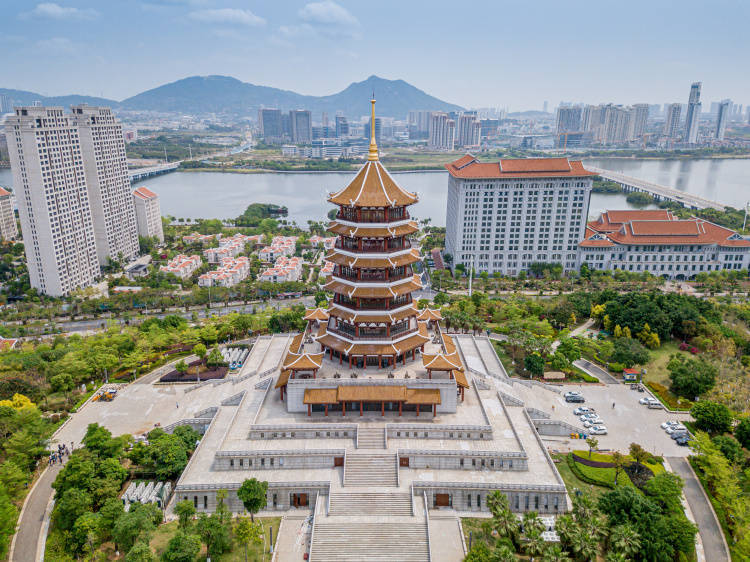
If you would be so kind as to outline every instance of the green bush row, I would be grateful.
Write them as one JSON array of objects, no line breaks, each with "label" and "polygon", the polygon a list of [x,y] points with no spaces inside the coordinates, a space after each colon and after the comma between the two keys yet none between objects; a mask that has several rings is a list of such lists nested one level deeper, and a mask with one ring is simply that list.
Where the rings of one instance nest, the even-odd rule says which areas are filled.
[{"label": "green bush row", "polygon": [[[582,481],[593,485],[606,487],[611,489],[615,489],[614,483],[606,480],[602,480],[589,475],[590,474],[585,474],[582,468],[583,466],[576,462],[575,461],[572,453],[568,453],[567,457],[567,462],[570,469],[573,474]],[[597,469],[600,470],[607,470],[605,469]]]}]

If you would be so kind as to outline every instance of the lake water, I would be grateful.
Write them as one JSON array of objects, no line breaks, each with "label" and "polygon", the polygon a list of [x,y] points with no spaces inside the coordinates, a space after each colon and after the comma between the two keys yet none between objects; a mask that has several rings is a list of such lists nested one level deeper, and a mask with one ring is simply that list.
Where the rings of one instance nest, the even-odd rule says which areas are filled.
[{"label": "lake water", "polygon": [[[159,194],[162,213],[179,218],[232,218],[241,214],[248,204],[255,202],[285,205],[289,208],[289,217],[304,226],[308,220],[322,220],[331,206],[326,201],[327,192],[340,190],[354,177],[354,173],[261,173],[245,174],[206,172],[173,172],[138,183],[147,186]],[[690,192],[737,207],[742,207],[750,197],[750,159],[658,160],[642,160],[602,158],[590,160],[591,164]],[[412,208],[412,215],[421,218],[431,217],[433,225],[445,225],[448,172],[393,173],[402,188],[420,193],[420,202]],[[592,194],[589,216],[597,216],[602,210],[630,208],[623,195]],[[0,184],[9,186],[13,183],[10,170],[0,168]]]}]

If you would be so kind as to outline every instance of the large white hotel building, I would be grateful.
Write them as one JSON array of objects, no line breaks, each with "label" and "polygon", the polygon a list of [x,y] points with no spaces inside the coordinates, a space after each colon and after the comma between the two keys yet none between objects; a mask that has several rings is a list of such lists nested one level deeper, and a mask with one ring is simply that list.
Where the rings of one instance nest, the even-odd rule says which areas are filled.
[{"label": "large white hotel building", "polygon": [[566,271],[576,269],[578,244],[584,237],[594,174],[584,169],[581,162],[562,158],[502,159],[498,162],[482,163],[470,154],[446,165],[449,173],[447,208],[446,252],[453,256],[454,265],[463,264],[467,269],[473,266],[478,271],[497,272],[508,275],[516,275],[534,262],[560,263]]},{"label": "large white hotel building", "polygon": [[100,263],[106,263],[107,257],[131,259],[138,253],[137,230],[121,128],[109,109],[84,106],[72,106],[72,114],[65,114],[61,107],[15,107],[15,113],[6,118],[5,127],[31,285],[42,293],[54,296],[65,295],[78,288],[89,286],[101,275]]}]

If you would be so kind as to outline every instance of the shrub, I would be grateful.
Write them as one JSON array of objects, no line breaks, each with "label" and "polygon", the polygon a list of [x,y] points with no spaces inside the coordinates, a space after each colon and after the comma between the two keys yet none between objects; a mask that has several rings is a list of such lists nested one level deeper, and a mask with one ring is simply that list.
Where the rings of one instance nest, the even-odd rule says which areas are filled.
[{"label": "shrub", "polygon": [[695,424],[698,429],[714,434],[720,434],[730,431],[732,420],[732,415],[729,409],[725,405],[707,401],[702,401],[695,404],[690,411],[695,419]]},{"label": "shrub", "polygon": [[609,364],[609,370],[616,373],[621,373],[625,368],[625,366],[621,363],[614,362]]}]

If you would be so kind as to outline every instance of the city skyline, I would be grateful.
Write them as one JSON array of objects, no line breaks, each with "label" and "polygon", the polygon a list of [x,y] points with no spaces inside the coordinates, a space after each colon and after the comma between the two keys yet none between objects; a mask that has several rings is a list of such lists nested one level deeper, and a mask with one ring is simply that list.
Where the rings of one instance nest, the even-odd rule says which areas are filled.
[{"label": "city skyline", "polygon": [[[704,100],[731,98],[746,104],[741,95],[750,89],[750,78],[735,70],[732,55],[748,42],[740,28],[747,5],[724,2],[737,17],[724,18],[725,10],[703,10],[699,19],[687,4],[679,11],[655,3],[623,12],[609,25],[600,25],[600,13],[547,3],[532,13],[522,6],[464,6],[473,15],[471,26],[457,29],[446,4],[427,11],[413,4],[385,6],[375,14],[363,2],[286,2],[281,5],[215,0],[155,1],[129,5],[78,0],[31,3],[12,0],[0,25],[0,44],[13,55],[5,59],[2,87],[34,91],[44,95],[82,94],[97,95],[119,100],[150,88],[191,75],[228,74],[244,81],[316,95],[330,94],[371,74],[404,79],[432,95],[466,107],[503,106],[515,110],[541,109],[546,100],[554,107],[561,100],[589,103],[682,102],[686,85],[699,80],[705,84]],[[451,67],[482,76],[482,80],[445,80],[445,69]],[[574,24],[587,32],[560,37],[559,30]],[[434,37],[451,35],[458,40],[450,45],[434,43]],[[521,41],[530,26],[534,29],[534,42]],[[618,33],[630,40],[613,42],[608,39]],[[659,24],[669,17],[669,29]],[[705,41],[691,40],[698,33]]]}]

